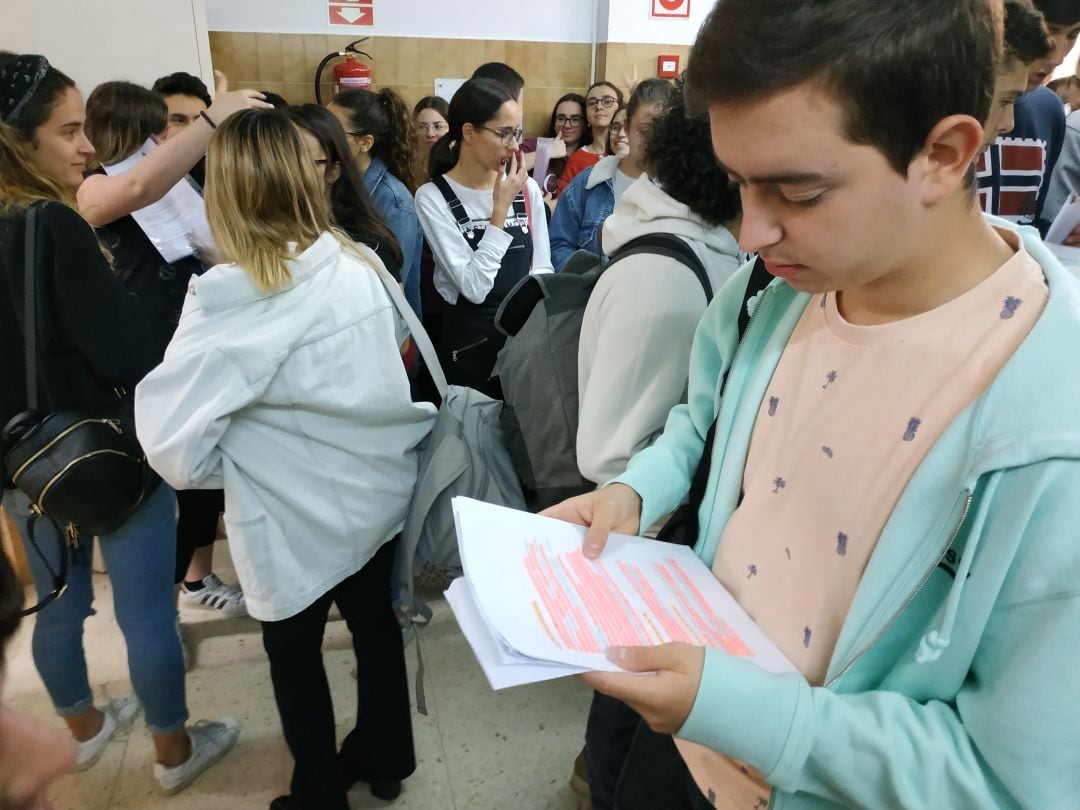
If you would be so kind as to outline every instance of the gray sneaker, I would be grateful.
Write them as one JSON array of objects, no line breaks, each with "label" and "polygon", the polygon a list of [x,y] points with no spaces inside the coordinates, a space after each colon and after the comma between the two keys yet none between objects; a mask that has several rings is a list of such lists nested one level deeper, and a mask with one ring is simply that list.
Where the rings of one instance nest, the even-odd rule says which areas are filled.
[{"label": "gray sneaker", "polygon": [[101,710],[104,716],[102,728],[95,737],[77,744],[75,771],[83,771],[89,769],[100,759],[109,741],[117,734],[129,728],[142,707],[133,693],[108,702]]},{"label": "gray sneaker", "polygon": [[200,721],[188,728],[188,734],[191,741],[192,750],[188,760],[176,767],[168,768],[158,763],[154,763],[154,774],[164,794],[171,795],[180,792],[192,784],[197,777],[227,754],[237,741],[240,728],[237,718],[227,717],[218,722]]}]

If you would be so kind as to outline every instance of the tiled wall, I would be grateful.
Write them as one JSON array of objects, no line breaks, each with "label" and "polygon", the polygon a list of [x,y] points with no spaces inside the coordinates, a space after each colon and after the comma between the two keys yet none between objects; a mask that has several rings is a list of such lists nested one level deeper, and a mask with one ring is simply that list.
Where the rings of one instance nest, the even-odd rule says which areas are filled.
[{"label": "tiled wall", "polygon": [[[524,124],[527,133],[538,134],[547,125],[554,102],[566,92],[582,92],[589,83],[590,44],[515,41],[445,40],[427,38],[375,37],[361,46],[373,57],[374,80],[377,87],[392,87],[411,105],[433,91],[434,78],[466,78],[478,65],[488,61],[505,61],[524,75],[527,85]],[[227,73],[234,86],[250,86],[279,93],[292,103],[314,101],[313,79],[318,62],[328,53],[341,49],[355,37],[334,35],[209,32],[214,67]],[[680,54],[684,64],[689,48],[685,46],[603,43],[597,49],[597,75],[626,89],[632,81],[654,76],[658,54]],[[331,95],[332,62],[324,72],[323,100]]]},{"label": "tiled wall", "polygon": [[602,43],[598,46],[597,57],[597,77],[605,79],[625,89],[640,80],[656,76],[657,57],[661,55],[676,55],[680,57],[680,70],[685,69],[690,47],[685,45],[665,45],[630,43]]},{"label": "tiled wall", "polygon": [[[371,54],[375,86],[394,88],[410,105],[433,92],[434,78],[467,78],[476,66],[488,61],[501,61],[513,65],[526,79],[525,129],[532,134],[546,126],[555,101],[566,92],[582,92],[589,81],[590,45],[515,41],[444,40],[425,38],[377,37],[363,44],[363,49]],[[234,86],[248,86],[277,92],[293,103],[314,101],[314,74],[320,60],[331,51],[340,50],[355,36],[209,32],[214,67],[225,72]],[[324,72],[323,100],[331,95],[332,62]]]}]

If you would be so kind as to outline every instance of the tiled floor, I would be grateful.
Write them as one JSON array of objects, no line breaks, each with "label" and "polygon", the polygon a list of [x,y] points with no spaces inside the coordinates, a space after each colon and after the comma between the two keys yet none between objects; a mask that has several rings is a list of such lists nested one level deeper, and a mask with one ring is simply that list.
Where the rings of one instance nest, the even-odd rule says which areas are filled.
[{"label": "tiled floor", "polygon": [[[502,810],[578,810],[581,800],[568,788],[569,771],[581,745],[590,692],[574,678],[497,692],[491,691],[444,601],[437,600],[433,622],[421,632],[429,716],[413,713],[418,765],[399,799],[391,804],[372,799],[362,784],[349,795],[353,809],[387,807],[403,810]],[[137,725],[126,738],[113,741],[100,761],[88,772],[63,778],[49,795],[58,810],[246,810],[267,807],[271,799],[287,791],[291,760],[282,739],[257,623],[250,619],[220,620],[202,612],[181,615],[197,663],[187,678],[188,703],[193,720],[231,714],[240,717],[243,729],[235,751],[186,791],[172,798],[162,798],[151,775],[152,745],[145,730]],[[97,614],[86,623],[86,646],[91,680],[97,690],[117,695],[130,690],[122,638],[114,621],[107,577],[95,574]],[[59,727],[29,654],[32,622],[25,623],[10,648],[4,698],[9,705]],[[354,660],[344,622],[335,619],[326,629],[325,659],[339,719],[339,739],[349,727],[355,699],[350,673]],[[225,545],[218,543],[216,571],[234,583]],[[416,671],[415,644],[406,648],[411,679]]]}]

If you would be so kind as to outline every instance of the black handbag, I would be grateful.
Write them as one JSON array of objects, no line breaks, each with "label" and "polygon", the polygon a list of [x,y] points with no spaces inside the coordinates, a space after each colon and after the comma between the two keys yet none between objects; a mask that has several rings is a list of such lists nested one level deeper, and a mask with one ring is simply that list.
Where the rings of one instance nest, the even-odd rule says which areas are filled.
[{"label": "black handbag", "polygon": [[71,410],[58,411],[44,416],[37,412],[38,396],[37,352],[39,291],[36,276],[38,206],[29,207],[26,219],[25,268],[25,356],[28,409],[12,418],[2,431],[4,477],[29,498],[32,511],[67,525],[68,534],[73,540],[78,530],[94,535],[106,534],[122,526],[138,508],[156,480],[149,469],[130,420],[121,418],[119,402],[115,414],[100,415]]}]

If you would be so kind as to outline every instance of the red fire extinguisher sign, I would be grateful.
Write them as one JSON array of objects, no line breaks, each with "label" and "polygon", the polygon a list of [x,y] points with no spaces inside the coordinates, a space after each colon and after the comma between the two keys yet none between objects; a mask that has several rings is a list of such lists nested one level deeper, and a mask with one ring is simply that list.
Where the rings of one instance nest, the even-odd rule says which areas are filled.
[{"label": "red fire extinguisher sign", "polygon": [[330,25],[347,26],[374,26],[374,0],[329,0],[328,5],[328,17]]},{"label": "red fire extinguisher sign", "polygon": [[651,0],[652,5],[651,16],[655,18],[689,18],[690,14],[690,0]]}]

